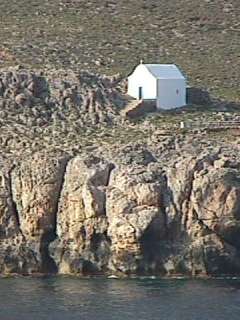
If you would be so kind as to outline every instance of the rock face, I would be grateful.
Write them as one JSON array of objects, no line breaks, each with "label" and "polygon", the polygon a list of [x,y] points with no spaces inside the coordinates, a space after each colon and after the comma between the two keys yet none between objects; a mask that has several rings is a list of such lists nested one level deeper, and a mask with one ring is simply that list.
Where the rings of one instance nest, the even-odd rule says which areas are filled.
[{"label": "rock face", "polygon": [[20,273],[27,274],[36,272],[70,274],[118,274],[122,275],[139,274],[150,274],[167,275],[182,274],[195,276],[199,275],[240,274],[240,180],[239,175],[240,161],[236,150],[232,153],[225,154],[218,150],[211,153],[190,154],[183,151],[180,156],[171,159],[154,155],[146,157],[142,160],[131,158],[131,164],[127,163],[122,151],[112,156],[110,161],[108,156],[79,154],[70,158],[63,154],[48,155],[41,153],[34,154],[24,162],[12,166],[6,162],[2,164],[0,172],[0,268],[1,274],[12,273]]},{"label": "rock face", "polygon": [[42,155],[35,154],[27,163],[21,164],[7,173],[2,172],[1,181],[1,250],[0,259],[3,259],[1,265],[1,269],[3,273],[12,272],[28,273],[35,272],[51,272],[55,271],[55,264],[49,256],[48,251],[48,244],[55,236],[56,215],[58,204],[58,199],[65,169],[66,158],[48,159]]},{"label": "rock face", "polygon": [[57,216],[57,238],[51,246],[51,250],[52,256],[56,262],[60,273],[75,273],[100,272],[106,269],[109,256],[109,239],[107,234],[108,226],[108,222],[106,214],[106,188],[108,184],[109,176],[112,169],[112,164],[98,158],[86,159],[84,160],[80,157],[76,157],[69,162],[67,167],[65,179],[62,189]]},{"label": "rock face", "polygon": [[117,270],[124,273],[135,273],[147,271],[152,268],[152,261],[150,261],[152,252],[151,245],[155,246],[157,242],[164,238],[166,231],[166,218],[163,206],[163,188],[164,182],[160,172],[151,171],[142,167],[136,168],[134,170],[130,167],[125,167],[118,170],[112,175],[107,192],[107,215],[109,222],[108,234],[111,239],[111,257],[109,266],[112,271]]}]

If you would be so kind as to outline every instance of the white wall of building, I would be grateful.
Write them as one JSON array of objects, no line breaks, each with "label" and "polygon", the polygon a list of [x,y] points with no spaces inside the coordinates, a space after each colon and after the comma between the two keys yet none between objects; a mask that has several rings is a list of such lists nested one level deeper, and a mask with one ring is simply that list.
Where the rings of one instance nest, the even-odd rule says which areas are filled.
[{"label": "white wall of building", "polygon": [[157,108],[160,109],[171,109],[179,107],[186,105],[186,84],[185,79],[158,79],[157,82]]},{"label": "white wall of building", "polygon": [[128,94],[133,97],[137,99],[139,98],[139,87],[142,87],[142,99],[156,99],[157,80],[156,79],[147,69],[143,64],[140,64],[128,78]]}]

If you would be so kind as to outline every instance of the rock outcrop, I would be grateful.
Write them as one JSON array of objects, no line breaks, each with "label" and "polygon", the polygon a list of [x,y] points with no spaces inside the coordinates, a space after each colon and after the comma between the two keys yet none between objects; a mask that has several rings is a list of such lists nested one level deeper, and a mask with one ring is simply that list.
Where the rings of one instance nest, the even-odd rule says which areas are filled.
[{"label": "rock outcrop", "polygon": [[142,160],[131,158],[131,164],[127,163],[124,154],[121,150],[109,159],[107,155],[80,154],[71,158],[62,154],[48,155],[41,153],[34,154],[24,162],[16,163],[14,167],[7,163],[1,168],[0,185],[0,273],[18,273],[27,274],[36,272],[70,274],[116,274],[120,275],[143,274],[152,274],[167,275],[182,274],[195,276],[202,275],[240,274],[240,244],[239,240],[240,228],[240,186],[239,173],[240,163],[237,149],[227,154],[215,149],[212,153],[191,154],[183,149],[182,155],[166,161],[164,153],[161,157],[153,154]]},{"label": "rock outcrop", "polygon": [[30,109],[31,111],[28,117],[38,113],[41,118],[48,122],[63,119],[69,115],[69,110],[74,110],[76,116],[81,125],[89,124],[93,125],[107,123],[112,123],[119,112],[119,108],[123,107],[125,102],[119,91],[116,88],[120,81],[118,76],[109,77],[97,75],[84,71],[78,73],[70,71],[66,72],[58,72],[57,76],[53,71],[46,74],[40,71],[36,72],[26,70],[21,67],[19,68],[13,68],[7,71],[0,69],[0,106],[4,110],[12,112],[16,110],[22,111]]}]

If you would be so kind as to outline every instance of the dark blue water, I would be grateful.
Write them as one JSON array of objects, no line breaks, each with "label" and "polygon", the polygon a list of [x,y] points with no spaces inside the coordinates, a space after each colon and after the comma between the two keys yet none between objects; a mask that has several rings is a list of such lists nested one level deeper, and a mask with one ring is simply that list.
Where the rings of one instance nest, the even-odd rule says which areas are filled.
[{"label": "dark blue water", "polygon": [[216,320],[240,320],[240,280],[174,280],[140,279],[119,280],[115,279],[87,279],[54,277],[52,278],[8,278],[0,279],[0,320],[35,320],[39,319],[60,320],[129,320]]}]

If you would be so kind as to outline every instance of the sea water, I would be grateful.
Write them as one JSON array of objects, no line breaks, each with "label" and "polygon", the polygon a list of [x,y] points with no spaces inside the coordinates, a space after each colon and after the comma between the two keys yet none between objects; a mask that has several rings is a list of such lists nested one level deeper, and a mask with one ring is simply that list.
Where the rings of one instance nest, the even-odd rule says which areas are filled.
[{"label": "sea water", "polygon": [[108,320],[222,320],[240,320],[240,279],[217,279],[213,280],[161,279],[147,278],[125,279],[88,278],[84,279],[71,277],[51,277],[33,278],[29,277],[23,278],[0,278],[0,320]]}]

